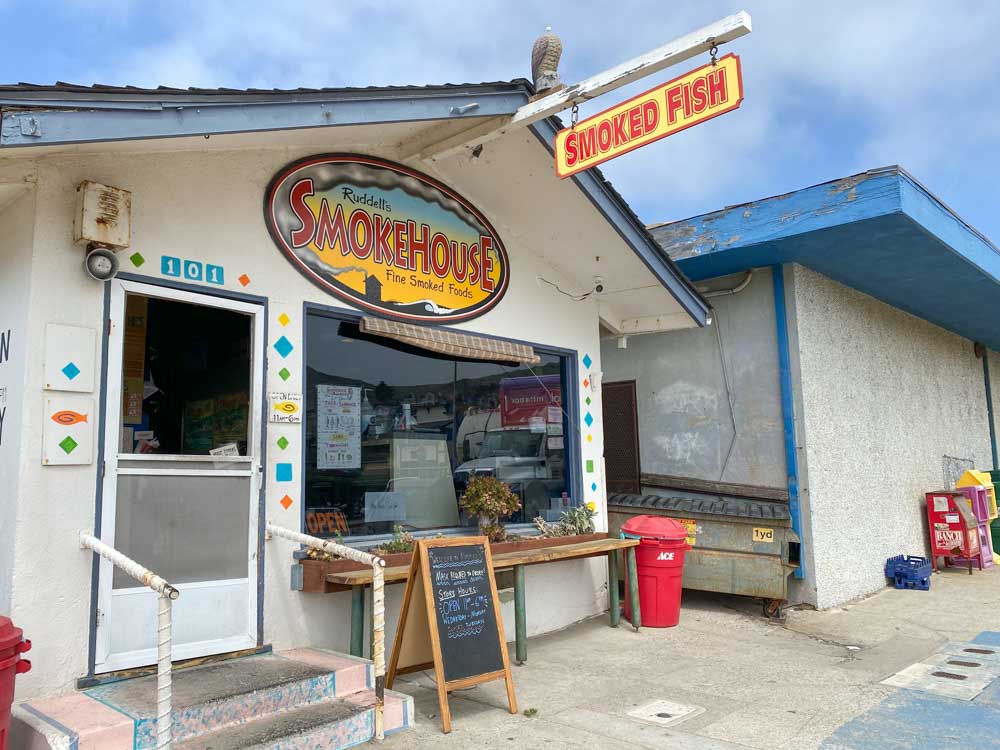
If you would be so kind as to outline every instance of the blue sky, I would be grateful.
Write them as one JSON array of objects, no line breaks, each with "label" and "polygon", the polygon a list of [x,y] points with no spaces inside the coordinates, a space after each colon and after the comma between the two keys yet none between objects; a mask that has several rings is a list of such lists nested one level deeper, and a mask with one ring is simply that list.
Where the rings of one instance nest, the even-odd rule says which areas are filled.
[{"label": "blue sky", "polygon": [[[742,8],[753,14],[754,33],[722,48],[742,55],[746,96],[741,109],[605,164],[604,171],[647,223],[674,220],[889,164],[900,163],[970,223],[1000,242],[1000,217],[991,170],[1000,163],[1000,38],[1000,3],[926,0],[820,3],[780,0],[728,4],[707,0],[589,2],[585,0],[514,3],[501,0],[420,2],[348,0],[314,4],[249,0],[238,3],[63,0],[59,2],[0,0],[0,81],[103,83],[140,85],[274,87],[404,84],[501,80],[530,75],[530,46],[548,24],[562,37],[565,49],[560,70],[565,82],[577,81]],[[678,66],[580,108],[583,117],[685,71]]]}]

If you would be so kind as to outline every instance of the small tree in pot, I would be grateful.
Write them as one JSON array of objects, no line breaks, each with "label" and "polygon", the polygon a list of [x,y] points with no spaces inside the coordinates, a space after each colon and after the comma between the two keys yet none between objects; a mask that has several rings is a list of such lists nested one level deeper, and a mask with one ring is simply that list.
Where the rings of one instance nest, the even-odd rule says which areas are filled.
[{"label": "small tree in pot", "polygon": [[503,542],[507,536],[502,520],[510,516],[521,508],[520,499],[507,485],[492,475],[477,475],[470,479],[459,502],[460,506],[472,516],[477,517],[480,533],[488,537],[491,542]]}]

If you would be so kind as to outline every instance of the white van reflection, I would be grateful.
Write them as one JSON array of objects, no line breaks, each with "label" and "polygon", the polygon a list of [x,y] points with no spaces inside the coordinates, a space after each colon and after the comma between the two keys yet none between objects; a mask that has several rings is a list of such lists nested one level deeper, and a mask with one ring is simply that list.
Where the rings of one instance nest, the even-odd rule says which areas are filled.
[{"label": "white van reflection", "polygon": [[536,432],[524,427],[511,427],[488,430],[478,448],[478,456],[459,465],[455,472],[455,484],[460,495],[471,476],[479,474],[493,475],[505,483],[521,497],[523,509],[513,520],[529,521],[549,509],[553,498],[559,498],[564,489],[563,466],[563,450],[548,450],[549,440],[544,432]]}]

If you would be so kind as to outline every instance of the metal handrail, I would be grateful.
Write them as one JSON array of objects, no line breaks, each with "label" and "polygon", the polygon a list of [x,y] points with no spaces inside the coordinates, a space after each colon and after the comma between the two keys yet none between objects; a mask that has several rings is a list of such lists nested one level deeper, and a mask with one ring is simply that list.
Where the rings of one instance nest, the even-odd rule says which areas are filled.
[{"label": "metal handrail", "polygon": [[172,601],[179,597],[180,592],[165,580],[86,531],[80,531],[80,544],[82,549],[89,549],[104,558],[136,580],[159,594],[157,638],[157,706],[156,729],[158,750],[168,750],[172,743],[172,647],[171,624]]},{"label": "metal handrail", "polygon": [[266,539],[276,536],[347,559],[372,566],[372,601],[373,605],[372,624],[372,658],[375,677],[375,737],[380,740],[384,738],[384,712],[385,660],[384,631],[385,627],[384,604],[384,559],[351,547],[297,532],[271,523],[266,523]]}]

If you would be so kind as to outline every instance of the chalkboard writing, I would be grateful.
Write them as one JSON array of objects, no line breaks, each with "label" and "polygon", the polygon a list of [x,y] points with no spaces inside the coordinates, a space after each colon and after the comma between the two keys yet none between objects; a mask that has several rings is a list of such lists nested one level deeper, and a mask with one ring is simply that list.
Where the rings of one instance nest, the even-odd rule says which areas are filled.
[{"label": "chalkboard writing", "polygon": [[504,666],[492,589],[492,574],[486,560],[484,545],[464,545],[428,548],[431,588],[440,641],[445,677],[448,682],[464,678],[503,670]]}]

